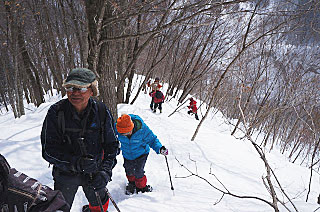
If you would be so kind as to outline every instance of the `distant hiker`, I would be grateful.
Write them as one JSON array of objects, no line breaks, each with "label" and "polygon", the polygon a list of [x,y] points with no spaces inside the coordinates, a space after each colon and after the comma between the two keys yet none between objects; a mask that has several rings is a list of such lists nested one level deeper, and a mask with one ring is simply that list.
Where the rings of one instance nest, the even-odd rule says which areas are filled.
[{"label": "distant hiker", "polygon": [[190,110],[189,109],[188,114],[192,114],[190,115],[194,114],[195,115],[195,119],[198,120],[199,120],[197,113],[197,108],[196,103],[197,103],[192,97],[188,99],[190,100],[190,102],[188,107]]},{"label": "distant hiker", "polygon": [[[162,86],[159,81],[159,77],[156,77],[154,82],[151,84],[150,84],[149,88],[150,86],[151,90],[149,94],[151,97],[151,93],[152,93],[156,91],[160,90],[160,89]],[[152,110],[154,110],[154,104],[153,97],[150,104],[151,111]]]},{"label": "distant hiker", "polygon": [[66,212],[71,210],[60,191],[54,191],[50,188],[42,184],[38,181],[34,179],[29,177],[13,168],[12,169],[4,156],[0,154],[0,211],[3,212],[20,212],[24,212],[55,211],[62,211]]},{"label": "distant hiker", "polygon": [[121,143],[121,148],[124,159],[124,165],[126,176],[129,182],[126,188],[126,194],[131,194],[141,192],[151,192],[153,188],[149,185],[147,185],[147,178],[144,173],[144,169],[147,158],[151,147],[157,154],[168,155],[168,150],[162,145],[158,139],[144,122],[138,115],[128,114],[130,115],[124,114],[117,119],[116,127],[119,139]]},{"label": "distant hiker", "polygon": [[161,91],[159,90],[150,94],[153,100],[154,105],[153,106],[153,112],[155,113],[157,108],[159,108],[161,114],[162,112],[162,104],[164,101],[165,97]]},{"label": "distant hiker", "polygon": [[159,77],[156,77],[153,83],[149,85],[151,86],[149,86],[151,89],[151,93],[157,91],[158,89],[159,91],[162,86],[159,81],[160,80]]},{"label": "distant hiker", "polygon": [[114,121],[109,109],[102,103],[90,98],[98,95],[98,84],[95,74],[88,69],[82,68],[78,68],[71,71],[62,86],[66,89],[68,98],[60,101],[50,107],[44,121],[41,134],[42,152],[43,158],[51,164],[53,164],[53,168],[54,190],[60,190],[71,207],[76,193],[79,186],[82,186],[85,195],[89,202],[89,206],[84,206],[83,211],[90,211],[95,212],[100,210],[99,198],[101,201],[105,212],[107,211],[109,200],[105,187],[111,179],[112,174],[112,170],[116,163],[116,157],[119,152],[119,142],[115,134]]}]

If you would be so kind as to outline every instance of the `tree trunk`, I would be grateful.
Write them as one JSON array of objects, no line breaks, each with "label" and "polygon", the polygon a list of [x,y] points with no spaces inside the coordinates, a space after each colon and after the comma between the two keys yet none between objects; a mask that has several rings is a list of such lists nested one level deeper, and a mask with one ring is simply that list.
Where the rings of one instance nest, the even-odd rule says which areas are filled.
[{"label": "tree trunk", "polygon": [[[51,72],[53,79],[53,88],[57,89],[58,93],[60,90],[63,97],[66,93],[64,89],[62,89],[63,78],[62,77],[61,69],[56,66],[59,65],[54,63],[56,63],[53,58],[54,57],[52,53],[53,51],[51,47],[52,46],[49,40],[49,37],[55,38],[53,34],[49,36],[46,34],[46,27],[42,18],[39,13],[34,13],[34,18],[36,21],[36,26],[38,34],[39,40],[41,41],[41,45],[43,49],[42,55],[40,55],[40,56],[45,58],[47,67],[51,70]],[[52,24],[50,23],[48,15],[46,17],[46,21],[47,25],[48,25]],[[50,79],[46,80],[50,84],[51,79],[52,80],[49,75],[45,75]],[[52,31],[50,32],[53,33]]]},{"label": "tree trunk", "polygon": [[7,112],[9,111],[7,103],[6,98],[5,96],[2,88],[0,88],[0,95],[2,99],[2,101],[5,107]]},{"label": "tree trunk", "polygon": [[32,102],[37,106],[35,107],[39,107],[40,104],[44,103],[44,99],[42,89],[42,85],[41,87],[39,76],[37,72],[35,75],[37,78],[36,80],[32,72],[31,67],[33,67],[34,69],[33,63],[32,63],[26,48],[24,39],[24,35],[21,30],[22,26],[20,26],[18,30],[18,42],[19,48],[21,52],[22,62],[23,68],[25,71],[30,81],[29,87],[30,86],[31,87],[35,97],[35,102]]},{"label": "tree trunk", "polygon": [[[136,65],[136,61],[134,61],[134,62],[131,69],[130,73],[128,77],[129,80],[126,94],[126,98],[125,103],[129,104],[130,95],[131,97],[132,83],[135,72]],[[136,39],[135,37],[135,42],[133,51],[132,55],[133,54],[132,58],[136,57],[137,51],[138,51],[139,41],[139,37],[137,37]],[[140,33],[140,26],[141,18],[141,14],[139,14],[137,20],[137,33]]]},{"label": "tree trunk", "polygon": [[88,20],[88,30],[89,28],[88,41],[89,45],[88,62],[89,69],[93,70],[95,72],[100,76],[99,81],[100,98],[108,107],[115,118],[117,117],[117,104],[115,80],[115,69],[111,66],[112,52],[110,52],[110,48],[111,42],[105,42],[100,45],[99,43],[101,38],[105,38],[112,35],[112,28],[107,26],[102,29],[102,25],[106,20],[106,19],[112,15],[112,11],[111,6],[108,1],[105,0],[101,1],[89,0],[85,2],[86,12]]},{"label": "tree trunk", "polygon": [[[117,76],[122,76],[125,71],[125,68],[128,60],[126,51],[128,46],[127,43],[129,43],[125,40],[123,40],[119,41],[120,45],[119,43],[120,47],[119,50],[117,54],[118,61],[117,66]],[[117,88],[117,103],[123,103],[124,101],[124,89],[125,83],[123,82]],[[121,24],[120,25],[121,27]]]},{"label": "tree trunk", "polygon": [[76,16],[76,10],[75,12],[74,4],[73,0],[68,0],[67,3],[69,5],[71,12],[71,16],[75,29],[75,33],[76,37],[78,40],[79,48],[79,52],[80,56],[81,66],[86,67],[88,67],[87,59],[88,55],[88,43],[87,39],[84,39],[85,35],[84,37],[83,33],[87,34],[87,32],[82,32],[85,30],[81,30],[81,26],[79,26],[79,22],[76,20],[80,19]]}]

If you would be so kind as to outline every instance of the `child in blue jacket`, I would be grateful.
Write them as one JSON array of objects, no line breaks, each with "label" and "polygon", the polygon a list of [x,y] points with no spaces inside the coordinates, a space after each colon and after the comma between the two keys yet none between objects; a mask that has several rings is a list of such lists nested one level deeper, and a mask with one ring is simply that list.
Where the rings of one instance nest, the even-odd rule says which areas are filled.
[{"label": "child in blue jacket", "polygon": [[147,179],[145,175],[144,169],[146,161],[150,151],[150,146],[157,154],[168,155],[168,150],[161,144],[156,135],[155,135],[138,115],[128,114],[130,115],[124,114],[117,119],[116,127],[117,131],[118,137],[121,143],[121,148],[124,159],[124,166],[127,178],[129,182],[126,188],[126,194],[132,194],[136,192],[151,192],[153,188],[149,185],[147,185]]}]

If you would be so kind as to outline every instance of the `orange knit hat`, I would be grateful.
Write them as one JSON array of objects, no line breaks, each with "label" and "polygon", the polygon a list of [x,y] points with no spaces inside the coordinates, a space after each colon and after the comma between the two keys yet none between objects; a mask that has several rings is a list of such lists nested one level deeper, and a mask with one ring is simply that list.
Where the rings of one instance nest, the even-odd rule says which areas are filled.
[{"label": "orange knit hat", "polygon": [[132,121],[130,116],[126,114],[123,114],[122,116],[117,119],[117,122],[116,127],[118,132],[121,133],[127,133],[133,130],[134,126],[134,123]]}]

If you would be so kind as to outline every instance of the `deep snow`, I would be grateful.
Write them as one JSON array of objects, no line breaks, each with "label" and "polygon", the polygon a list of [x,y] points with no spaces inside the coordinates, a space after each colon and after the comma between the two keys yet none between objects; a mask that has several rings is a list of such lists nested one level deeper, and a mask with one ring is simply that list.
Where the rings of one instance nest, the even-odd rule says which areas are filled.
[{"label": "deep snow", "polygon": [[[221,113],[211,114],[202,126],[195,141],[190,141],[198,123],[193,116],[188,115],[186,107],[169,117],[168,116],[175,109],[177,104],[176,99],[163,104],[163,113],[152,113],[149,108],[150,97],[142,92],[136,102],[132,105],[118,104],[119,116],[123,113],[131,113],[139,115],[147,124],[169,150],[168,160],[173,183],[174,191],[171,190],[168,171],[164,156],[158,155],[151,149],[145,169],[149,184],[154,188],[154,192],[128,196],[123,193],[127,181],[124,172],[122,155],[118,155],[118,163],[113,171],[113,180],[107,186],[113,198],[122,212],[140,212],[144,211],[159,212],[209,211],[222,212],[261,212],[274,211],[271,207],[264,202],[254,199],[241,199],[225,195],[220,202],[215,204],[223,196],[216,190],[203,180],[195,176],[191,176],[187,170],[179,165],[178,160],[186,167],[220,189],[225,190],[215,177],[216,176],[230,192],[239,195],[256,196],[271,201],[271,198],[261,179],[266,173],[263,162],[248,140],[238,140],[230,135],[231,127],[225,124]],[[43,104],[38,108],[28,105],[27,115],[15,120],[11,112],[0,114],[0,126],[1,130],[0,143],[0,153],[6,156],[11,166],[53,188],[51,172],[52,167],[48,168],[48,164],[41,156],[40,134],[43,120],[50,105],[62,98],[58,96],[47,98],[48,102]],[[282,186],[300,211],[305,212],[311,212],[318,208],[316,201],[319,194],[319,176],[314,176],[312,183],[312,189],[307,203],[305,202],[309,179],[310,171],[305,167],[288,162],[285,156],[279,153],[278,148],[266,153],[269,162],[276,174]],[[71,211],[80,211],[82,206],[88,202],[81,189],[79,189]],[[276,185],[278,195],[292,211],[295,211]],[[116,211],[110,201],[109,212]],[[279,204],[280,211],[287,211],[284,207]]]}]

